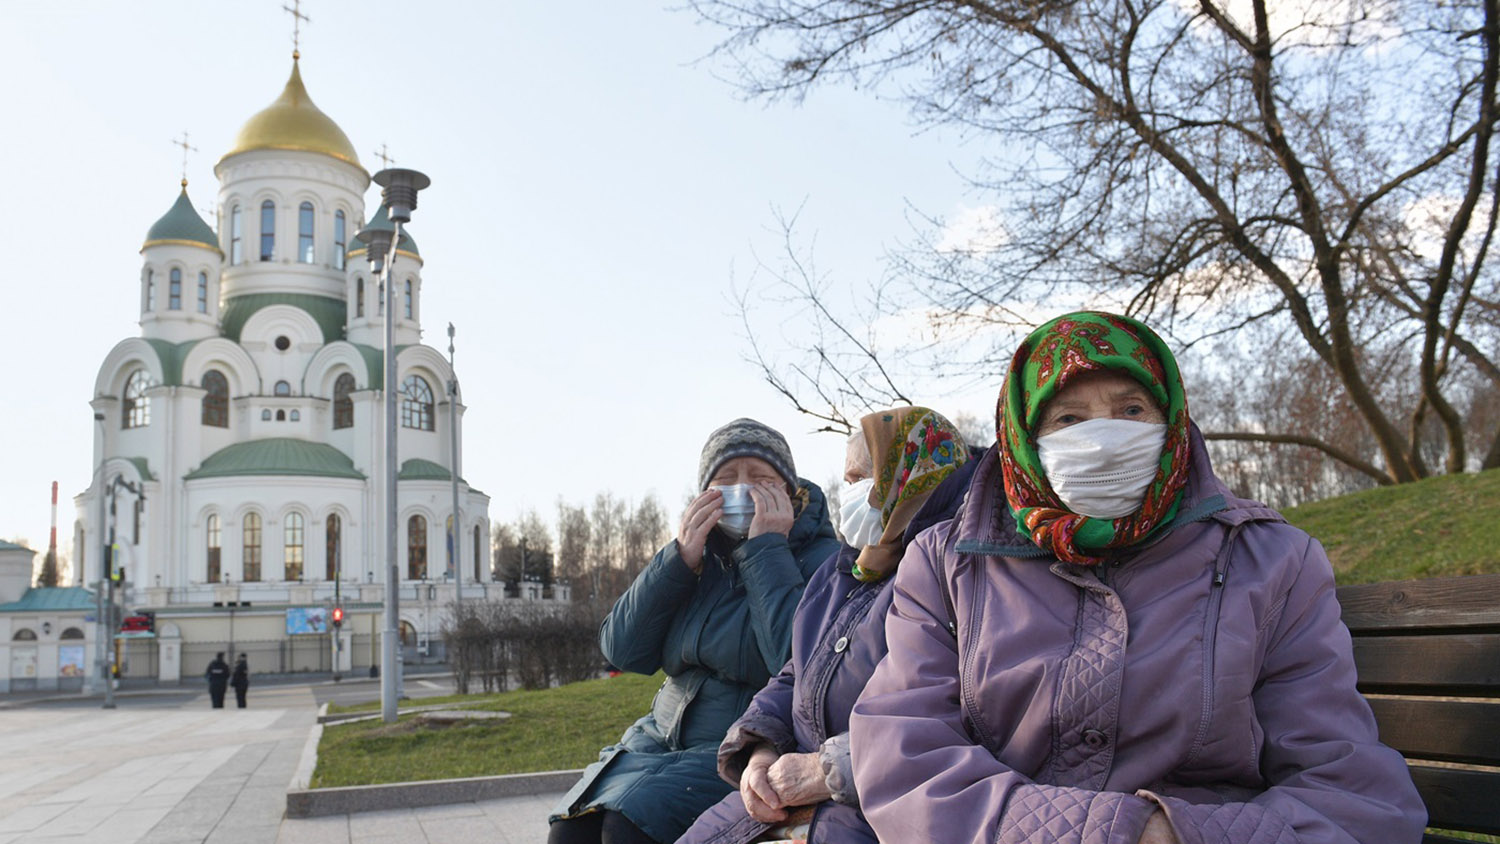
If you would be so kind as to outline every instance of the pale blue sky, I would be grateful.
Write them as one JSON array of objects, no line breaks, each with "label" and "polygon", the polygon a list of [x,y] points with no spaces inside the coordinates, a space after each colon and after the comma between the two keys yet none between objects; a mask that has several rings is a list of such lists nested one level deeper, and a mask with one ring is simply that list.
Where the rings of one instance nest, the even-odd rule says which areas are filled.
[{"label": "pale blue sky", "polygon": [[[883,249],[907,236],[906,204],[943,216],[977,204],[960,175],[977,153],[950,132],[918,133],[903,106],[840,87],[818,92],[803,106],[743,101],[712,59],[697,64],[721,34],[687,13],[647,2],[390,3],[311,0],[302,45],[303,78],[313,99],[349,135],[368,170],[380,169],[373,152],[385,142],[398,163],[431,175],[411,228],[423,252],[425,342],[446,350],[446,323],[457,325],[458,370],[467,402],[464,476],[493,497],[490,518],[507,522],[531,506],[551,522],[558,497],[581,503],[603,489],[633,500],[654,489],[674,518],[693,483],[701,441],[717,424],[745,414],[786,432],[802,474],[821,483],[839,470],[843,438],[806,434],[815,424],[791,411],[748,363],[728,288],[777,246],[772,209],[804,206],[802,229],[817,236],[817,263],[847,287],[878,277]],[[46,546],[49,483],[60,481],[59,540],[66,552],[74,514],[71,498],[87,487],[92,469],[90,396],[98,365],[119,339],[137,335],[139,248],[148,227],[170,206],[178,190],[180,151],[169,142],[186,128],[199,151],[188,162],[189,194],[200,209],[210,209],[218,186],[211,169],[243,122],[278,96],[290,68],[290,22],[279,0],[190,1],[8,0],[0,7],[0,56],[7,127],[0,140],[8,170],[0,220],[11,257],[2,340],[12,409],[0,417],[5,457],[0,483],[0,538],[24,537],[39,551]],[[963,396],[916,397],[946,412],[988,414],[994,386]]]}]

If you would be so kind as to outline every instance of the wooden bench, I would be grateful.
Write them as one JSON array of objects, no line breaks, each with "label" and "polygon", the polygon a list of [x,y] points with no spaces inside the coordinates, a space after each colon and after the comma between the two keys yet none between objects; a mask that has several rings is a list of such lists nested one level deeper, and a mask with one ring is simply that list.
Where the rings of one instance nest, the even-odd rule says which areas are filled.
[{"label": "wooden bench", "polygon": [[[1500,574],[1345,586],[1338,589],[1343,618],[1352,633],[1360,690],[1367,696],[1378,722],[1382,741],[1404,754],[1429,813],[1429,827],[1500,835]],[[1429,844],[1465,840],[1431,833],[1423,839]]]}]

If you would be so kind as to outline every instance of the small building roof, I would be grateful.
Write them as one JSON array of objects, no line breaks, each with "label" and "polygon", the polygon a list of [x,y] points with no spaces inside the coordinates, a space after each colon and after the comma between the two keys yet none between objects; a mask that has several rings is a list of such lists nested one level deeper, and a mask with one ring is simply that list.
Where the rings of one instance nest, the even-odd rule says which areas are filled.
[{"label": "small building roof", "polygon": [[0,612],[67,612],[94,609],[97,603],[93,592],[83,587],[31,587],[16,601],[0,605]]},{"label": "small building roof", "polygon": [[185,480],[218,477],[243,476],[312,476],[359,479],[367,477],[355,468],[351,459],[331,445],[290,438],[268,438],[233,444],[212,454],[197,469],[185,475]]},{"label": "small building roof", "polygon": [[35,554],[35,551],[26,546],[10,542],[4,540],[0,540],[0,551],[14,551],[18,550],[23,551],[29,551]]},{"label": "small building roof", "polygon": [[432,461],[418,458],[414,458],[404,461],[398,474],[398,480],[437,480],[448,481],[451,476],[449,471],[443,466]]}]

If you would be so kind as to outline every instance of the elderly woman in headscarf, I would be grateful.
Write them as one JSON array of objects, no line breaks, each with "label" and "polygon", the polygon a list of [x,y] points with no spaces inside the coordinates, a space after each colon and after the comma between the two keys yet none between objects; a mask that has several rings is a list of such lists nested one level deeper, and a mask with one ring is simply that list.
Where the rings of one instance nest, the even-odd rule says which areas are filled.
[{"label": "elderly woman in headscarf", "polygon": [[752,419],[738,419],[713,432],[702,450],[698,472],[699,495],[687,506],[676,538],[661,549],[618,600],[600,629],[600,646],[608,661],[622,670],[650,675],[661,669],[668,676],[647,713],[625,732],[618,744],[605,748],[550,817],[549,844],[672,842],[706,809],[732,790],[717,776],[715,753],[726,732],[755,695],[789,658],[793,613],[810,576],[838,546],[823,494],[816,485],[797,477],[790,449],[780,433]]},{"label": "elderly woman in headscarf", "polygon": [[911,538],[928,526],[950,518],[968,482],[969,452],[956,428],[941,415],[924,407],[903,407],[867,415],[849,445],[839,517],[844,544],[814,575],[798,607],[793,625],[792,660],[757,695],[747,711],[731,728],[718,753],[719,773],[740,792],[732,793],[697,820],[679,844],[745,844],[752,841],[875,842],[875,836],[861,814],[850,764],[848,718],[855,699],[885,652],[883,616],[889,604],[891,579]]},{"label": "elderly woman in headscarf", "polygon": [[882,841],[1107,844],[1414,844],[1422,838],[1425,812],[1400,755],[1380,744],[1370,708],[1357,691],[1350,638],[1340,619],[1330,563],[1319,544],[1264,505],[1235,497],[1213,474],[1201,435],[1192,424],[1174,357],[1157,335],[1136,319],[1082,311],[1051,320],[1026,338],[1012,360],[997,408],[998,444],[979,464],[958,516],[914,541],[898,571],[886,630],[890,651],[854,708],[851,725],[855,779],[866,815]]}]

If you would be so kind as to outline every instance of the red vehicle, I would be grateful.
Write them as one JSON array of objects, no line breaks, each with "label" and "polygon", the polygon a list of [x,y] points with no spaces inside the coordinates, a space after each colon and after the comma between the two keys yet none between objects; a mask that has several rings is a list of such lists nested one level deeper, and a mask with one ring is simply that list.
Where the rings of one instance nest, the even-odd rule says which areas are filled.
[{"label": "red vehicle", "polygon": [[120,628],[120,632],[124,633],[131,632],[154,632],[154,619],[151,615],[134,615],[125,617],[122,622]]}]

